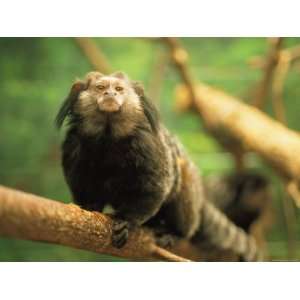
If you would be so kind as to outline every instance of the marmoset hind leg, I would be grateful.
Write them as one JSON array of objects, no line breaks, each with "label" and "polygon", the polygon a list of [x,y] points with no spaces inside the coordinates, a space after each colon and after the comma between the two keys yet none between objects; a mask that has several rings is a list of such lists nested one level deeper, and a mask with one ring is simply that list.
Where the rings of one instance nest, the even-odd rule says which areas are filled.
[{"label": "marmoset hind leg", "polygon": [[203,187],[198,171],[194,165],[187,160],[182,158],[177,158],[177,162],[179,177],[178,190],[174,192],[172,196],[168,199],[167,204],[164,209],[167,222],[177,235],[190,239],[195,234],[199,227],[201,222],[201,209],[204,197]]}]

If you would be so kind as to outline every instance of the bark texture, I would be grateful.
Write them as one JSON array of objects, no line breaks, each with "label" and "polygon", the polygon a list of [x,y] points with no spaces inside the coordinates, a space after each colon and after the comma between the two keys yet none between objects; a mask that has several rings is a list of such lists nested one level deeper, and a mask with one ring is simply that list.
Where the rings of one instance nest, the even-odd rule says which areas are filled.
[{"label": "bark texture", "polygon": [[189,261],[155,245],[153,239],[151,232],[145,229],[138,229],[131,232],[127,244],[121,249],[114,248],[111,244],[112,219],[106,215],[96,212],[92,212],[84,210],[73,204],[66,204],[41,197],[0,186],[0,234],[5,236],[29,240],[48,242],[91,251],[93,252],[127,258],[134,260],[155,260],[178,261]]},{"label": "bark texture", "polygon": [[[243,103],[241,100],[229,95],[222,91],[204,84],[200,83],[196,87],[196,98],[193,104],[195,108],[199,113],[209,131],[213,134],[218,132],[218,136],[222,136],[227,137],[239,142],[244,149],[254,151],[260,155],[288,180],[295,180],[299,185],[300,177],[300,156],[296,154],[300,152],[300,138],[298,133],[287,128],[279,122],[272,119],[258,109]],[[187,97],[189,97],[189,92],[185,86],[180,86],[177,90],[177,100],[185,102]]]}]

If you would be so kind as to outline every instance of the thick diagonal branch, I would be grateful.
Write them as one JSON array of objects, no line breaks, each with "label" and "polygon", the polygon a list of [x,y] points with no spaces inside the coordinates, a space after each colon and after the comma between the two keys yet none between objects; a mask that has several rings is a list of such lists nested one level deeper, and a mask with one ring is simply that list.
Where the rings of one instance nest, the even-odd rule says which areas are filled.
[{"label": "thick diagonal branch", "polygon": [[137,229],[131,232],[127,244],[121,249],[114,248],[111,244],[112,219],[103,214],[84,210],[73,204],[66,204],[0,186],[0,235],[29,240],[49,242],[86,250],[98,253],[138,260],[151,260],[180,261],[189,261],[155,245],[153,237],[150,231],[142,229]]},{"label": "thick diagonal branch", "polygon": [[[206,124],[209,124],[208,128],[213,131],[219,131],[228,136],[240,141],[243,147],[256,152],[260,155],[275,168],[278,172],[289,180],[294,179],[298,184],[300,181],[300,158],[298,154],[300,151],[300,141],[299,134],[272,119],[259,110],[246,104],[234,97],[229,95],[222,91],[204,84],[197,84],[196,108]],[[189,96],[185,86],[181,86],[178,90],[177,96],[183,98]],[[178,101],[185,101],[185,99],[178,99]]]}]

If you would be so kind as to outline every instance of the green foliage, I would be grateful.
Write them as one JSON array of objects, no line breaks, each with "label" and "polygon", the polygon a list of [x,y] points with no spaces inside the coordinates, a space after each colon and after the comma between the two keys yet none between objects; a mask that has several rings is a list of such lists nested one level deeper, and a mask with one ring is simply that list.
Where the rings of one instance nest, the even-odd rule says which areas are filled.
[{"label": "green foliage", "polygon": [[[78,77],[83,77],[86,72],[90,71],[90,65],[72,38],[0,38],[0,74],[1,84],[0,95],[1,99],[0,122],[0,184],[16,188],[66,202],[70,202],[70,196],[61,171],[59,160],[59,144],[62,137],[54,128],[53,121],[59,106],[67,94],[73,80]],[[223,89],[235,95],[248,99],[250,90],[261,76],[261,72],[250,68],[246,62],[253,56],[265,54],[266,48],[265,38],[183,38],[182,42],[190,54],[190,66],[194,77]],[[204,132],[197,116],[188,113],[179,115],[174,112],[174,87],[181,79],[170,65],[167,70],[159,105],[162,117],[169,128],[178,135],[204,174],[230,172],[233,168],[233,162],[229,153],[224,153],[215,140]],[[151,79],[153,66],[158,52],[163,47],[147,39],[125,38],[99,38],[95,40],[104,52],[114,70],[124,70],[134,79],[142,81],[147,87]],[[20,241],[0,238],[0,261],[88,261],[111,260],[112,258],[91,253],[59,246],[26,241]],[[284,96],[289,126],[296,130],[300,129],[298,118],[300,110],[297,100],[300,95],[299,70],[294,67],[290,72],[286,83]],[[280,247],[270,247],[275,256],[281,258],[285,256],[285,243],[286,235],[281,214],[278,212],[277,224],[270,236],[270,244],[280,244]],[[274,183],[279,183],[270,170],[253,155],[249,157],[250,166],[268,174]],[[290,46],[297,44],[300,40],[288,38],[285,42]],[[275,190],[275,206],[280,213],[278,191]]]}]

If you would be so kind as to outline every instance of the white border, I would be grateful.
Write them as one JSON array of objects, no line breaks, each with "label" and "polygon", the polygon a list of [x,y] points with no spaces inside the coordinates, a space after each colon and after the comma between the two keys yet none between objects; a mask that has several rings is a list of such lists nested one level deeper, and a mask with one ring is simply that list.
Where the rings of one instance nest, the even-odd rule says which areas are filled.
[{"label": "white border", "polygon": [[[0,299],[121,299],[205,299],[293,299],[299,296],[298,288],[299,263],[240,264],[228,263],[156,264],[150,263],[18,263],[0,263]],[[33,0],[21,1],[10,0],[1,2],[0,36],[300,36],[299,15],[299,1],[294,0],[278,1],[253,0],[249,1],[233,0],[204,2],[199,0],[169,1],[116,0],[112,1],[40,1]]]},{"label": "white border", "polygon": [[213,0],[207,1],[195,0],[173,1],[167,0],[163,1],[153,0],[116,0],[112,1],[88,0],[83,1],[51,0],[42,1],[30,0],[22,1],[10,0],[1,2],[0,35],[5,36],[300,36],[299,16],[300,6],[299,1],[293,0],[278,1],[248,0]]},{"label": "white border", "polygon": [[299,294],[299,263],[9,263],[0,263],[1,299],[20,299],[24,300],[45,299],[129,299],[147,300],[166,299],[241,299],[245,300],[264,299],[296,299]]}]

